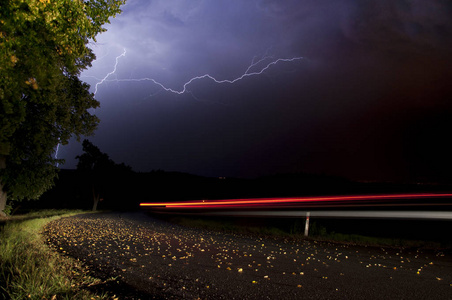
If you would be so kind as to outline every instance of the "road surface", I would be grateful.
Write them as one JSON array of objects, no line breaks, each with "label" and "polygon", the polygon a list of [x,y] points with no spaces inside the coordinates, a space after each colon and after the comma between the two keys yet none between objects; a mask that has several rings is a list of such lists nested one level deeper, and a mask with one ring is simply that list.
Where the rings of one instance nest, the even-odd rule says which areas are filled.
[{"label": "road surface", "polygon": [[325,299],[452,299],[452,259],[450,254],[441,252],[355,246],[311,241],[297,241],[221,233],[183,227],[152,218],[143,213],[110,213],[88,214],[53,221],[46,226],[44,233],[49,244],[54,245],[59,251],[84,261],[97,274],[116,277],[121,284],[131,288],[124,298],[132,299]]}]

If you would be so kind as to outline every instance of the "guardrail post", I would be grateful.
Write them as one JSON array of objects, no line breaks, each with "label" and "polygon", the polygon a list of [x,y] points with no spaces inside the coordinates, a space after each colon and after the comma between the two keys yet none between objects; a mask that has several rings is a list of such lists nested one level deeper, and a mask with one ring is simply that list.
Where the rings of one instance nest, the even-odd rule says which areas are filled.
[{"label": "guardrail post", "polygon": [[309,224],[310,212],[306,212],[306,218],[305,227],[304,236],[307,237],[309,232]]}]

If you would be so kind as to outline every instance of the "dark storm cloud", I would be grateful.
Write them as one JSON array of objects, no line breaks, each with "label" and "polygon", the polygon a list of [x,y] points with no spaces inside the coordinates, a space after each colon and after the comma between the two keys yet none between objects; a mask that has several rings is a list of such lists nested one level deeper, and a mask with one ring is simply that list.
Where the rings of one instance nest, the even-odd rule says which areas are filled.
[{"label": "dark storm cloud", "polygon": [[390,49],[399,48],[399,50],[408,51],[416,50],[413,46],[420,48],[441,48],[450,46],[451,24],[450,20],[451,12],[451,6],[450,2],[444,1],[389,1],[385,1],[367,2],[363,2],[357,5],[356,11],[345,27],[347,36],[360,43],[369,43],[382,48]]},{"label": "dark storm cloud", "polygon": [[[182,89],[182,85],[192,77],[208,73],[219,79],[232,79],[241,75],[253,60],[266,54],[284,58],[303,56],[305,60],[273,66],[261,76],[248,78],[233,85],[217,85],[208,80],[197,81],[189,86],[191,94],[177,95],[166,92],[151,82],[106,82],[99,86],[97,95],[102,107],[95,112],[102,120],[93,142],[119,162],[123,161],[138,170],[164,169],[213,176],[254,176],[272,173],[304,171],[339,175],[363,179],[435,180],[446,175],[446,166],[452,166],[442,139],[451,128],[451,92],[452,6],[449,1],[352,1],[314,0],[198,1],[149,1],[129,0],[122,13],[98,39],[94,46],[98,59],[84,75],[100,78],[112,71],[116,56],[127,50],[127,55],[119,60],[117,72],[109,78],[152,78],[174,89]],[[74,145],[62,149],[62,157],[68,160],[67,167],[72,167],[81,147]],[[91,85],[97,83],[92,77],[84,77]]]}]

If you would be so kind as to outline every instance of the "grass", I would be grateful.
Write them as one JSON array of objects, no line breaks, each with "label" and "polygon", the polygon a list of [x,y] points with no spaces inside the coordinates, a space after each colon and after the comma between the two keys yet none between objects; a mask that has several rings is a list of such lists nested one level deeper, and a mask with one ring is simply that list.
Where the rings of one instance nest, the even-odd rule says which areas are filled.
[{"label": "grass", "polygon": [[[225,219],[221,220],[217,220],[205,218],[173,217],[169,221],[183,226],[199,228],[223,232],[249,234],[255,234],[268,236],[295,239],[298,240],[305,239],[304,234],[305,220],[288,220],[281,225],[277,226],[273,226],[265,225],[255,226],[247,224],[237,224],[232,220]],[[308,239],[322,241],[330,242],[347,243],[366,246],[414,247],[414,248],[437,249],[451,248],[452,245],[434,241],[413,240],[401,238],[389,238],[368,236],[357,234],[337,233],[329,230],[320,224],[311,221]]]},{"label": "grass", "polygon": [[312,237],[317,240],[332,242],[353,243],[351,244],[370,246],[382,246],[410,248],[438,249],[448,247],[441,244],[440,242],[430,241],[412,240],[400,238],[388,238],[367,236],[356,234],[337,233],[333,231],[329,232],[324,231],[324,234],[312,234]]},{"label": "grass", "polygon": [[25,214],[16,215],[12,215],[7,217],[0,217],[0,221],[2,221],[6,222],[26,220],[38,218],[44,218],[56,216],[67,215],[71,215],[81,213],[84,211],[72,210],[66,210],[60,209],[62,210],[52,209],[46,209],[48,210],[44,210],[32,211]]},{"label": "grass", "polygon": [[[328,229],[324,226],[316,222],[312,222],[310,228],[310,236],[317,240],[347,243],[351,243],[359,245],[372,246],[378,246],[410,248],[418,248],[436,250],[452,250],[452,245],[451,241],[447,236],[443,236],[432,239],[413,239],[409,237],[403,237],[403,231],[390,237],[384,237],[384,230],[379,233],[383,236],[370,236],[353,233],[339,233]],[[362,224],[356,226],[365,226],[366,223],[361,223]]]},{"label": "grass", "polygon": [[87,288],[96,284],[101,281],[90,276],[88,270],[78,261],[68,257],[64,257],[52,250],[45,244],[43,236],[40,234],[45,224],[56,219],[82,213],[82,211],[57,211],[52,210],[32,213],[21,217],[14,217],[4,225],[0,232],[0,296],[4,299],[106,299],[108,295],[92,293]]}]

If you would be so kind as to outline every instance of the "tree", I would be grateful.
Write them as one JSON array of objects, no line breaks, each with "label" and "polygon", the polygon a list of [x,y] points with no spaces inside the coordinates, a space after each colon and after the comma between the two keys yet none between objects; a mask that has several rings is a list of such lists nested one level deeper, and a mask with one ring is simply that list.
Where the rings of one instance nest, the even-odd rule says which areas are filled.
[{"label": "tree", "polygon": [[89,91],[89,85],[79,80],[80,71],[90,67],[95,55],[88,46],[90,40],[95,40],[96,35],[105,30],[102,26],[119,13],[123,0],[0,0],[0,185],[0,215],[5,209],[7,200],[37,199],[45,190],[50,188],[57,173],[56,164],[63,162],[54,158],[55,150],[58,144],[66,144],[73,135],[79,140],[81,136],[92,134],[100,120],[88,110],[98,107],[99,103]]},{"label": "tree", "polygon": [[82,144],[84,153],[81,155],[76,157],[78,160],[77,169],[88,182],[89,185],[92,192],[93,200],[93,206],[92,210],[96,211],[98,203],[105,195],[107,190],[118,190],[118,185],[117,180],[121,181],[123,177],[128,176],[132,171],[130,167],[122,163],[117,165],[107,154],[100,151],[100,149],[89,141],[85,139]]}]

